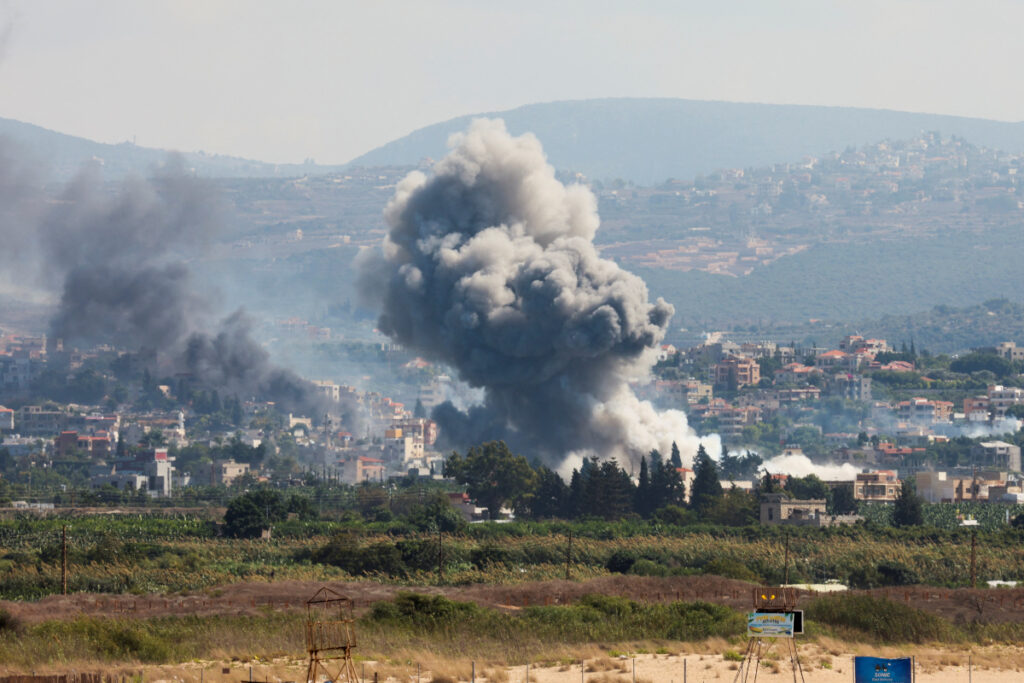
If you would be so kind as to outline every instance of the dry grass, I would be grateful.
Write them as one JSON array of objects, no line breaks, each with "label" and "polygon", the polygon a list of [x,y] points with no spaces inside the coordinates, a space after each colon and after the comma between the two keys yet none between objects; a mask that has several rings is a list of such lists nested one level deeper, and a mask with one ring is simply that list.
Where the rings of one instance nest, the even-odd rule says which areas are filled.
[{"label": "dry grass", "polygon": [[[73,669],[80,671],[101,671],[128,676],[143,674],[145,680],[163,680],[178,683],[207,683],[235,683],[248,678],[250,666],[255,680],[298,681],[304,675],[306,662],[296,656],[244,661],[207,660],[171,666],[102,667],[86,661],[70,661],[60,667],[38,668],[39,673],[61,673]],[[957,652],[934,647],[920,647],[915,650],[923,683],[943,683],[948,680],[966,680],[966,663],[969,655],[976,672],[989,670],[987,681],[1016,681],[1024,664],[1024,647],[1016,646],[977,647],[971,652]],[[420,663],[420,683],[447,680],[453,683],[465,683],[471,680],[472,659],[442,656],[426,650],[392,653],[387,661],[359,661],[355,668],[370,681],[376,672],[382,683],[416,683],[416,662]],[[477,680],[489,683],[578,683],[580,679],[579,663],[571,666],[566,661],[548,659],[545,666],[531,664],[529,681],[525,681],[526,667],[520,663],[510,667],[499,661],[476,660]],[[840,679],[850,663],[851,649],[836,641],[826,643],[806,641],[800,643],[800,651],[808,681]],[[691,680],[731,680],[738,664],[722,660],[724,647],[713,653],[709,643],[697,643],[705,653],[682,648],[688,662]],[[680,656],[636,655],[637,683],[651,683],[655,681],[681,680],[682,660]],[[596,664],[585,677],[585,683],[632,683],[632,662],[598,655],[588,659],[586,664]],[[789,661],[767,660],[761,674],[788,675]],[[840,654],[834,656],[827,653],[830,648],[840,649]],[[0,664],[0,674],[13,672]],[[719,643],[735,650],[737,644]],[[619,664],[630,666],[624,672]]]}]

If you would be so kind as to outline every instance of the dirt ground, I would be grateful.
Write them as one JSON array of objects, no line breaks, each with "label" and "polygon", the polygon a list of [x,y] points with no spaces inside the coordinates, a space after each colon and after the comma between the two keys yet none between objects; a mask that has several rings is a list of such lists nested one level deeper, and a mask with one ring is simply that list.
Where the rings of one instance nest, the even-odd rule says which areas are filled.
[{"label": "dirt ground", "polygon": [[[71,618],[79,615],[148,617],[168,615],[215,614],[249,614],[268,608],[279,610],[303,609],[305,601],[324,584],[352,598],[359,614],[375,602],[392,598],[397,592],[410,590],[478,603],[483,606],[512,609],[533,605],[553,605],[570,603],[589,593],[621,596],[643,602],[668,602],[676,600],[704,600],[743,610],[750,609],[754,587],[746,582],[711,576],[673,577],[648,577],[617,575],[576,582],[560,580],[499,586],[478,584],[462,586],[401,586],[365,581],[337,582],[301,582],[297,581],[251,582],[223,586],[205,591],[180,595],[142,595],[138,596],[77,593],[66,596],[50,596],[34,602],[0,601],[0,607],[27,622]],[[1024,589],[940,589],[923,587],[866,590],[870,594],[903,602],[956,621],[1012,622],[1024,620]],[[799,601],[811,600],[814,594],[800,590]]]},{"label": "dirt ground", "polygon": [[[367,683],[376,679],[381,683],[429,683],[436,681],[491,683],[682,683],[703,683],[714,681],[755,680],[753,670],[744,678],[739,670],[740,663],[728,660],[719,652],[708,651],[707,645],[696,645],[663,655],[645,654],[591,657],[580,662],[501,667],[466,661],[435,662],[417,669],[415,664],[398,668],[370,661],[356,663],[356,673]],[[837,650],[829,643],[802,643],[798,648],[804,683],[847,683],[852,680],[853,656],[857,654],[891,657],[914,656],[917,683],[1008,683],[1024,679],[1021,669],[1024,653],[1021,648],[977,648],[972,652],[956,653],[928,648],[905,651],[887,647],[879,651]],[[169,683],[238,683],[249,680],[279,683],[305,680],[307,663],[299,659],[278,658],[270,661],[234,662],[200,661],[171,666],[138,666],[118,672],[124,675],[134,675],[149,683],[161,681]],[[757,680],[769,683],[794,680],[792,668],[787,657],[775,655],[757,667]]]}]

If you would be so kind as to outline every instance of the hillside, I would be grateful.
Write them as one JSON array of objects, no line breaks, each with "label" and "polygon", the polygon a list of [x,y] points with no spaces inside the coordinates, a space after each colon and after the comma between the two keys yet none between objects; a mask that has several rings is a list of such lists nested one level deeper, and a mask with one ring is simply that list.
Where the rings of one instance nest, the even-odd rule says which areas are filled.
[{"label": "hillside", "polygon": [[472,117],[487,116],[503,118],[514,135],[532,131],[541,141],[552,164],[560,170],[580,172],[593,179],[625,179],[641,184],[661,183],[669,178],[686,179],[722,168],[758,166],[882,140],[912,137],[926,130],[967,138],[975,144],[999,148],[1007,152],[1024,151],[1024,124],[980,119],[856,108],[717,102],[674,99],[623,99],[554,102],[529,105],[510,110],[463,116],[420,129],[354,159],[350,164],[368,166],[414,164],[426,157],[437,159],[445,154],[447,136],[465,129]]},{"label": "hillside", "polygon": [[[171,150],[140,147],[128,142],[117,144],[107,144],[61,133],[11,119],[0,118],[0,138],[9,138],[25,148],[48,172],[48,176],[56,180],[64,181],[71,177],[87,162],[97,161],[103,165],[105,177],[117,180],[129,174],[147,174],[156,166],[165,162]],[[337,171],[340,167],[309,164],[271,164],[242,158],[219,155],[210,155],[200,152],[182,153],[187,167],[204,177],[292,177],[315,174],[323,174]]]}]

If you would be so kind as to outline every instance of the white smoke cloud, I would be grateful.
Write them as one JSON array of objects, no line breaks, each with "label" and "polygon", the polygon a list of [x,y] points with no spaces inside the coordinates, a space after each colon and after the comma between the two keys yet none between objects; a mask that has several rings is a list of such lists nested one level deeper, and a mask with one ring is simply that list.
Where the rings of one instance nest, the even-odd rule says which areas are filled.
[{"label": "white smoke cloud", "polygon": [[841,465],[829,464],[824,465],[814,463],[806,455],[780,455],[765,461],[763,467],[772,474],[785,474],[798,477],[805,477],[813,474],[826,481],[852,481],[861,470],[848,462]]}]

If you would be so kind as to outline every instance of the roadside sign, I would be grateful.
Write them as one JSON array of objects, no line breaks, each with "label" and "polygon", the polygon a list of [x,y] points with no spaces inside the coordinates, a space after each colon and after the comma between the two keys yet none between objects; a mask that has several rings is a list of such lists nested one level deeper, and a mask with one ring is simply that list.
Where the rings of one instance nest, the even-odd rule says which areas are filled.
[{"label": "roadside sign", "polygon": [[795,614],[791,612],[754,612],[748,613],[747,628],[747,637],[783,637],[792,638],[795,630]]},{"label": "roadside sign", "polygon": [[855,683],[912,683],[912,658],[887,659],[872,657],[855,656],[854,663]]}]

